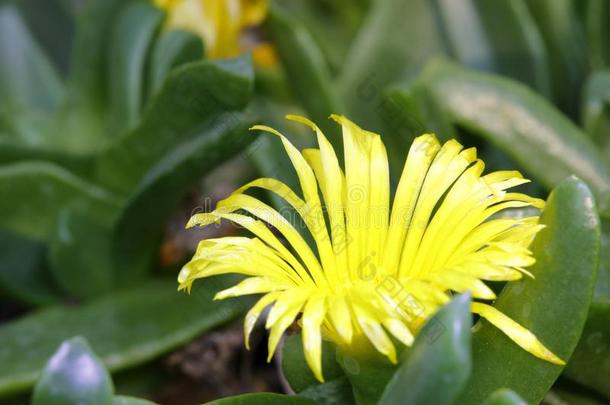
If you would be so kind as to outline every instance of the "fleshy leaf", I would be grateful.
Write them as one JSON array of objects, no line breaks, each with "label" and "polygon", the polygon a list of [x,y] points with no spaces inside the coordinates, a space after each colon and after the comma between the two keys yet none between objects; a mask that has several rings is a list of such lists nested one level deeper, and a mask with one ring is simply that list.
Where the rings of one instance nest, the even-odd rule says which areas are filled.
[{"label": "fleshy leaf", "polygon": [[378,405],[389,405],[399,403],[411,403],[415,404],[426,403],[453,403],[468,379],[471,369],[470,341],[472,318],[470,311],[470,296],[466,294],[456,297],[428,321],[418,336],[412,348],[406,352],[401,365],[387,385],[380,400]]},{"label": "fleshy leaf", "polygon": [[256,393],[252,394],[247,394],[225,398],[205,403],[208,405],[258,405],[262,404],[269,405],[315,405],[318,403],[310,398],[272,393]]},{"label": "fleshy leaf", "polygon": [[235,280],[218,279],[210,280],[204,285],[194,288],[190,296],[175,290],[175,280],[150,280],[137,288],[116,293],[80,306],[57,306],[33,313],[11,322],[3,323],[0,327],[0,365],[0,398],[31,388],[48,358],[62,341],[76,335],[84,336],[109,370],[116,371],[140,364],[188,341],[210,329],[229,321],[245,311],[245,303],[239,299],[221,303],[212,302],[213,294]]},{"label": "fleshy leaf", "polygon": [[144,114],[139,126],[119,139],[103,152],[96,162],[96,173],[101,182],[111,188],[124,193],[130,192],[141,181],[143,177],[167,152],[183,142],[191,139],[198,134],[198,129],[227,118],[223,116],[226,112],[243,108],[250,99],[252,87],[252,66],[248,57],[237,59],[210,62],[204,61],[187,64],[176,69],[168,75],[163,86]]},{"label": "fleshy leaf", "polygon": [[59,405],[80,403],[106,405],[112,404],[114,387],[110,376],[99,358],[93,353],[86,340],[81,337],[76,337],[62,343],[55,353],[49,360],[42,374],[35,387],[32,400],[32,405]]},{"label": "fleshy leaf", "polygon": [[139,117],[143,103],[142,99],[144,92],[146,58],[156,30],[161,22],[163,14],[160,10],[147,2],[138,1],[127,3],[115,20],[110,37],[109,53],[110,57],[108,74],[109,120],[111,135],[122,133],[124,129],[133,127]]}]

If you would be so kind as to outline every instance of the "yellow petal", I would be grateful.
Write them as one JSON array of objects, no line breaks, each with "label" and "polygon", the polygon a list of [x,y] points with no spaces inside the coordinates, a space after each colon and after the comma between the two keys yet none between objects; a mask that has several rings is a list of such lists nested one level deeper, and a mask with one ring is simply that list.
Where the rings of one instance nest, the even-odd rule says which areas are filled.
[{"label": "yellow petal", "polygon": [[267,294],[260,298],[254,306],[249,310],[244,319],[244,331],[245,345],[248,350],[250,350],[249,337],[262,311],[279,297],[281,293],[280,291],[275,291]]},{"label": "yellow petal", "polygon": [[315,376],[320,382],[324,382],[322,371],[322,355],[321,348],[322,344],[321,329],[321,325],[326,313],[325,302],[325,297],[320,294],[309,299],[304,308],[302,320],[302,337],[305,359]]},{"label": "yellow petal", "polygon": [[240,0],[241,18],[241,22],[242,26],[252,26],[257,25],[263,22],[267,13],[267,0]]},{"label": "yellow petal", "polygon": [[385,249],[389,218],[390,193],[388,160],[386,150],[379,135],[373,137],[371,142],[370,183],[370,203],[368,209],[368,221],[367,221],[369,236],[368,242],[371,250],[377,252],[376,261],[379,267],[382,263],[382,259],[385,253]]},{"label": "yellow petal", "polygon": [[295,257],[284,246],[262,222],[241,214],[235,214],[217,211],[207,214],[197,214],[193,216],[189,222],[197,225],[201,223],[206,225],[214,221],[209,218],[214,218],[218,219],[223,218],[235,223],[243,227],[258,237],[263,241],[276,250],[281,257],[288,262],[305,284],[311,284],[312,280],[309,274]]},{"label": "yellow petal", "polygon": [[521,279],[523,277],[523,273],[519,271],[509,267],[492,264],[488,262],[467,261],[456,267],[460,270],[460,272],[468,274],[482,280],[495,281],[513,281]]},{"label": "yellow petal", "polygon": [[313,252],[303,238],[293,226],[278,212],[268,205],[253,197],[243,194],[234,194],[223,200],[217,204],[217,211],[233,211],[241,209],[245,210],[276,228],[287,240],[301,258],[305,264],[315,282],[322,287],[326,286],[326,278],[318,260]]},{"label": "yellow petal", "polygon": [[[416,276],[426,271],[417,264],[423,263],[426,254],[423,251],[418,263],[414,263],[423,237],[427,230],[431,215],[439,200],[476,157],[470,149],[461,153],[463,146],[456,141],[449,141],[444,144],[432,163],[425,178],[417,203],[401,257],[399,275],[404,276]],[[435,248],[440,250],[444,246],[438,246]]]},{"label": "yellow petal", "polygon": [[397,189],[392,208],[383,263],[383,268],[392,269],[398,268],[408,228],[410,224],[420,190],[429,166],[440,147],[435,135],[425,134],[415,139],[410,149]]},{"label": "yellow petal", "polygon": [[267,293],[273,291],[286,289],[289,285],[283,285],[276,280],[271,280],[264,277],[249,277],[237,284],[237,285],[219,292],[215,295],[214,300],[222,300],[231,297],[261,293]]},{"label": "yellow petal", "polygon": [[375,312],[371,307],[370,302],[365,302],[361,296],[355,296],[355,293],[352,297],[353,308],[358,324],[363,332],[377,350],[384,355],[393,363],[397,363],[396,351],[394,345],[387,335],[382,326],[380,321],[374,316]]},{"label": "yellow petal", "polygon": [[508,219],[497,219],[495,220],[491,220],[478,226],[472,230],[469,234],[465,236],[453,255],[458,256],[463,256],[479,249],[497,236],[509,229],[520,224],[520,220]]},{"label": "yellow petal", "polygon": [[473,298],[485,299],[492,300],[496,298],[495,293],[483,282],[472,275],[453,270],[443,271],[435,273],[429,275],[430,280],[442,286],[446,289],[450,289],[462,293],[471,290]]},{"label": "yellow petal", "polygon": [[402,343],[407,346],[411,346],[414,342],[414,338],[413,334],[405,324],[399,319],[396,318],[386,317],[382,323],[385,328],[395,337]]},{"label": "yellow petal", "polygon": [[301,310],[306,300],[309,298],[311,291],[304,289],[292,290],[288,291],[284,291],[276,301],[268,316],[266,324],[266,328],[271,330],[268,341],[268,362],[272,359],[276,348],[284,332],[294,321],[296,317]]},{"label": "yellow petal", "polygon": [[344,175],[339,165],[338,159],[332,146],[317,125],[306,118],[294,115],[288,115],[287,118],[294,121],[302,123],[308,126],[316,133],[319,149],[318,153],[311,151],[305,157],[312,168],[320,186],[328,214],[330,223],[333,246],[333,251],[336,257],[337,273],[337,277],[344,281],[347,274],[340,270],[348,268],[347,250],[347,246],[351,241],[351,237],[347,233],[345,225],[344,211],[345,180]]},{"label": "yellow petal", "polygon": [[[319,251],[322,265],[327,269],[336,268],[335,259],[332,248],[318,192],[318,188],[314,173],[302,155],[290,142],[287,138],[277,131],[271,128],[263,126],[254,126],[252,129],[264,130],[280,137],[282,143],[294,167],[297,174],[303,194],[303,199],[306,204],[303,209],[306,213],[304,219],[314,224],[309,229],[315,241]],[[311,269],[315,277],[321,278],[322,274],[315,269]]]},{"label": "yellow petal", "polygon": [[[290,189],[290,187],[278,180],[270,178],[260,178],[250,182],[233,192],[231,196],[236,196],[241,194],[248,189],[252,187],[257,187],[271,191],[283,199],[294,208],[303,220],[311,234],[313,236],[322,232],[320,238],[327,238],[326,228],[322,231],[318,228],[325,227],[325,224],[319,221],[319,218],[315,218],[311,214],[309,206]],[[338,282],[335,266],[325,266],[324,270],[329,279],[330,283],[334,285]]]},{"label": "yellow petal", "polygon": [[353,334],[352,320],[352,316],[344,295],[333,295],[329,297],[328,312],[332,323],[337,333],[346,345],[347,344],[351,343]]},{"label": "yellow petal", "polygon": [[501,330],[511,339],[521,347],[535,356],[542,359],[558,365],[565,365],[565,362],[559,358],[543,345],[534,334],[493,307],[488,305],[477,303],[471,303],[471,308],[472,312],[477,314],[486,319],[492,324]]},{"label": "yellow petal", "polygon": [[345,204],[346,231],[352,240],[347,246],[348,260],[350,275],[352,279],[358,278],[358,270],[365,257],[378,255],[380,253],[369,249],[368,240],[369,234],[366,224],[369,212],[370,194],[370,153],[372,139],[375,135],[360,128],[355,124],[343,116],[331,115],[331,117],[342,126],[344,149],[346,192],[347,197]]}]

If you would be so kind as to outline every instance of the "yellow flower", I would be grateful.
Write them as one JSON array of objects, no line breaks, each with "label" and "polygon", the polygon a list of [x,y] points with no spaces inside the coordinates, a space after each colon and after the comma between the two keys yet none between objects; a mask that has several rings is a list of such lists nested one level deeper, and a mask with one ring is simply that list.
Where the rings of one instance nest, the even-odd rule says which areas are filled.
[{"label": "yellow flower", "polygon": [[275,55],[269,44],[248,44],[247,29],[258,26],[264,21],[267,11],[267,0],[154,0],[156,5],[167,12],[167,18],[166,27],[171,28],[180,28],[194,32],[203,39],[206,47],[206,56],[213,59],[235,57],[252,47],[255,61],[259,65],[267,66],[275,64]]},{"label": "yellow flower", "polygon": [[[332,146],[317,126],[305,118],[293,115],[287,118],[310,126],[316,132],[319,149],[307,149],[300,153],[282,134],[266,126],[253,127],[279,136],[298,175],[302,198],[278,180],[264,177],[248,183],[220,202],[214,212],[195,214],[186,227],[203,226],[225,219],[245,227],[254,237],[226,237],[201,241],[193,258],[181,271],[178,278],[180,288],[189,290],[195,279],[228,273],[237,273],[249,276],[237,285],[218,293],[216,299],[252,294],[264,294],[244,318],[246,342],[262,310],[272,304],[265,326],[270,329],[269,354],[271,358],[283,333],[299,316],[306,362],[321,382],[321,337],[347,347],[367,338],[378,351],[395,363],[397,355],[391,337],[409,346],[425,321],[450,299],[452,292],[471,291],[474,300],[471,311],[487,319],[523,348],[537,357],[556,364],[564,364],[529,331],[481,300],[493,300],[497,296],[483,281],[513,281],[531,274],[524,268],[536,262],[528,246],[542,226],[537,216],[519,219],[502,218],[493,215],[507,208],[531,206],[542,208],[545,201],[505,190],[528,182],[517,171],[499,171],[483,175],[484,163],[477,158],[475,148],[465,149],[453,139],[441,146],[434,135],[426,134],[416,138],[411,147],[391,206],[388,162],[385,147],[379,135],[364,130],[343,116],[332,115],[333,119],[342,126],[345,168],[343,172]],[[302,218],[315,242],[316,253],[284,216],[256,198],[243,193],[253,187],[270,190],[286,200]],[[269,227],[273,227],[290,246],[285,246]]]}]

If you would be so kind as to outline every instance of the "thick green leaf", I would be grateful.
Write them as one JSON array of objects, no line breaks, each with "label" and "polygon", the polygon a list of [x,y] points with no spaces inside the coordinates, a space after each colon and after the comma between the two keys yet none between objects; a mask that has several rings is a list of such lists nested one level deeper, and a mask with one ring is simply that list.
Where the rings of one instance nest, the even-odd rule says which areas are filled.
[{"label": "thick green leaf", "polygon": [[110,242],[110,231],[109,226],[92,217],[96,214],[78,207],[68,206],[62,208],[58,213],[56,228],[50,242],[49,259],[52,273],[56,282],[68,296],[79,298],[87,298],[100,295],[109,291],[113,285],[114,279]]},{"label": "thick green leaf", "polygon": [[108,58],[107,45],[113,22],[121,7],[126,3],[122,0],[90,0],[80,9],[76,17],[76,34],[71,66],[69,102],[71,106],[85,105],[89,106],[92,102],[97,107],[106,100],[106,78]]},{"label": "thick green leaf", "polygon": [[31,387],[45,363],[60,342],[72,336],[83,335],[110,371],[121,370],[144,362],[192,339],[202,333],[234,318],[245,310],[244,300],[232,300],[221,303],[212,301],[213,295],[220,289],[235,281],[222,278],[215,278],[196,286],[191,295],[176,291],[176,281],[150,281],[139,286],[78,307],[56,307],[32,314],[13,322],[3,324],[0,329],[0,397]]},{"label": "thick green leaf", "polygon": [[77,206],[89,209],[97,215],[100,220],[105,221],[110,220],[116,211],[116,198],[112,194],[100,187],[87,182],[64,169],[51,163],[33,161],[8,165],[0,167],[0,193],[3,197],[0,201],[0,224],[23,235],[36,239],[46,239],[54,230],[58,211],[67,205]]},{"label": "thick green leaf", "polygon": [[570,360],[565,373],[567,377],[584,385],[594,389],[610,400],[610,387],[608,383],[610,376],[610,365],[608,361],[610,354],[610,324],[609,320],[610,312],[610,296],[607,296],[605,301],[597,300],[592,303],[588,318],[580,341]]},{"label": "thick green leaf", "polygon": [[[499,74],[513,78],[530,85],[540,93],[546,96],[550,95],[550,88],[548,66],[548,57],[541,34],[524,0],[502,0],[491,3],[485,0],[474,0],[474,4],[480,17],[486,35],[489,39],[494,59],[495,71]],[[508,36],[511,40],[507,41]]]},{"label": "thick green leaf", "polygon": [[[540,220],[546,227],[538,234],[531,247],[537,262],[529,269],[536,279],[527,278],[507,284],[495,303],[496,308],[532,332],[552,351],[562,359],[568,360],[573,352],[580,337],[586,320],[596,278],[599,251],[600,225],[591,190],[581,181],[573,177],[561,183],[551,194]],[[500,331],[485,320],[479,320],[473,334],[473,374],[458,403],[477,404],[482,402],[498,388],[508,388],[514,391],[529,403],[539,403],[561,372],[563,367],[538,359],[518,346]]]},{"label": "thick green leaf", "polygon": [[38,305],[48,304],[56,300],[58,295],[55,286],[44,265],[44,246],[40,243],[18,236],[4,230],[0,230],[0,290],[18,300],[29,304]]},{"label": "thick green leaf", "polygon": [[344,63],[344,68],[340,78],[340,87],[343,98],[348,101],[350,114],[362,120],[375,114],[383,92],[388,85],[398,80],[414,76],[430,57],[446,51],[437,25],[437,21],[432,2],[421,0],[412,0],[405,4],[404,0],[379,0],[374,2],[358,34],[354,40]]},{"label": "thick green leaf", "polygon": [[330,125],[327,118],[330,114],[343,112],[343,108],[330,77],[330,73],[323,55],[309,32],[298,19],[292,16],[276,3],[272,3],[267,21],[269,29],[287,75],[289,84],[307,112],[310,119],[314,120],[325,132],[335,147],[341,145],[338,131]]},{"label": "thick green leaf", "polygon": [[587,61],[586,46],[582,27],[575,16],[576,0],[557,0],[549,1],[527,0],[528,5],[536,21],[547,48],[553,95],[562,108],[574,117],[578,109],[578,101],[580,94],[580,90],[587,68]]},{"label": "thick green leaf", "polygon": [[387,385],[380,400],[378,405],[391,405],[400,403],[417,404],[449,404],[453,402],[467,381],[471,370],[471,360],[470,345],[472,318],[470,311],[470,296],[466,294],[458,296],[445,306],[426,324],[418,336],[411,349],[404,358],[401,365]]},{"label": "thick green leaf", "polygon": [[[383,99],[379,107],[379,115],[382,120],[383,128],[381,134],[388,151],[388,156],[392,173],[401,173],[405,158],[414,138],[425,133],[434,133],[442,142],[453,138],[457,138],[457,134],[445,115],[431,99],[430,95],[426,88],[416,83],[398,88],[392,88],[385,92]],[[395,176],[392,181],[397,182],[398,180]]]},{"label": "thick green leaf", "polygon": [[594,296],[585,327],[578,345],[569,361],[564,374],[569,378],[583,385],[594,389],[610,400],[610,387],[608,383],[610,376],[610,364],[607,360],[610,356],[610,314],[610,222],[606,220],[602,222],[603,230],[601,242],[600,263]]},{"label": "thick green leaf", "polygon": [[370,0],[341,0],[329,2],[323,2],[304,0],[289,1],[280,1],[288,13],[296,17],[305,26],[320,48],[333,76],[343,69],[345,58],[351,44],[363,21],[370,4]]},{"label": "thick green leaf", "polygon": [[114,405],[154,405],[155,403],[144,399],[125,396],[115,396],[112,403]]},{"label": "thick green leaf", "polygon": [[223,113],[244,107],[251,96],[253,72],[249,58],[244,58],[211,62],[203,61],[184,65],[171,72],[159,93],[146,112],[141,123],[138,127],[121,138],[100,156],[96,163],[97,176],[101,182],[117,190],[128,193],[139,183],[146,172],[163,156],[175,146],[199,134],[198,129],[219,119]]},{"label": "thick green leaf", "polygon": [[447,39],[457,59],[468,67],[495,72],[521,81],[530,85],[544,95],[549,95],[549,85],[547,55],[540,33],[524,1],[520,0],[498,0],[491,2],[484,0],[472,0],[452,1],[438,1],[438,7],[447,31]]},{"label": "thick green leaf", "polygon": [[517,394],[513,390],[503,388],[496,391],[491,394],[489,398],[488,397],[482,405],[527,405],[527,403]]},{"label": "thick green leaf", "polygon": [[315,401],[320,405],[346,405],[355,404],[355,402],[352,391],[352,387],[349,381],[346,377],[341,377],[322,384],[313,385],[302,391],[298,395],[309,398]]},{"label": "thick green leaf", "polygon": [[149,93],[154,94],[161,88],[166,76],[173,68],[182,64],[195,61],[203,57],[204,53],[204,45],[202,41],[198,36],[191,32],[183,30],[170,30],[162,33],[155,43],[152,51],[150,67],[149,82]]},{"label": "thick green leaf", "polygon": [[542,403],[545,405],[559,404],[582,405],[604,405],[608,403],[608,401],[594,393],[583,390],[579,387],[572,387],[568,386],[564,388],[560,386],[552,389],[545,397]]},{"label": "thick green leaf", "polygon": [[606,68],[610,66],[610,45],[607,39],[610,34],[610,27],[607,23],[610,17],[610,4],[605,0],[587,0],[586,5],[586,33],[591,65],[596,68]]},{"label": "thick green leaf", "polygon": [[[314,376],[306,362],[303,350],[303,345],[301,335],[294,335],[286,338],[284,342],[282,353],[282,373],[294,391],[298,393],[310,387],[314,387],[320,385]],[[340,365],[337,362],[337,348],[329,342],[323,340],[322,353],[322,373],[325,381],[329,381],[337,379],[343,376],[343,372]]]},{"label": "thick green leaf", "polygon": [[64,151],[45,148],[40,145],[25,145],[9,136],[0,135],[0,164],[4,165],[8,163],[12,163],[21,162],[25,160],[42,160],[54,163],[76,173],[87,173],[90,168],[90,161],[81,157],[70,155]]},{"label": "thick green leaf", "polygon": [[76,337],[62,343],[59,348],[49,360],[35,387],[32,400],[32,405],[92,404],[101,405],[111,405],[113,401],[113,393],[114,389],[111,378],[101,361],[90,348],[86,340],[81,337]]},{"label": "thick green leaf", "polygon": [[5,2],[0,4],[0,73],[0,132],[12,135],[8,137],[3,134],[3,138],[16,146],[31,147],[49,144],[45,130],[50,121],[50,115],[56,107],[62,92],[62,85],[53,67],[36,43],[16,8],[13,4]]},{"label": "thick green leaf", "polygon": [[157,28],[161,22],[163,15],[162,11],[148,2],[138,1],[128,4],[123,8],[114,23],[110,39],[108,85],[109,105],[110,135],[117,135],[127,128],[132,128],[136,123],[141,111],[145,80],[145,66],[147,55]]},{"label": "thick green leaf", "polygon": [[64,0],[21,0],[15,3],[32,33],[58,70],[63,76],[67,75],[69,68],[70,53],[73,43],[75,26],[74,28],[73,8],[71,4]]},{"label": "thick green leaf", "polygon": [[353,395],[356,404],[361,405],[369,405],[376,404],[379,400],[385,387],[395,373],[397,366],[381,355],[377,351],[367,340],[361,347],[347,348],[339,348],[337,355],[337,361],[342,368],[352,387]]},{"label": "thick green leaf", "polygon": [[593,305],[599,303],[610,302],[610,220],[606,219],[602,219],[602,230],[603,230],[601,239],[600,262],[594,297]]},{"label": "thick green leaf", "polygon": [[121,0],[89,0],[79,8],[76,17],[76,33],[67,90],[63,107],[60,111],[53,126],[48,132],[53,139],[51,143],[60,147],[64,152],[68,151],[74,154],[88,156],[99,151],[107,142],[106,132],[107,128],[107,104],[108,100],[107,89],[109,54],[107,47],[113,23],[119,11],[126,2]]},{"label": "thick green leaf", "polygon": [[56,105],[62,92],[62,86],[55,70],[35,41],[14,5],[3,3],[0,7],[0,58],[2,62],[0,66],[0,107],[18,112],[19,108],[30,108],[50,112]]},{"label": "thick green leaf", "polygon": [[[457,138],[457,134],[452,125],[434,102],[426,88],[417,84],[407,86],[393,87],[385,92],[384,96],[382,117],[388,122],[387,126],[400,140],[404,152],[402,156],[403,160],[413,140],[418,136],[424,133],[434,133],[442,141]],[[395,136],[388,136],[387,140]]]},{"label": "thick green leaf", "polygon": [[591,75],[588,79],[585,85],[582,103],[582,119],[584,127],[587,132],[597,145],[601,146],[608,157],[610,154],[610,71],[599,71]]},{"label": "thick green leaf", "polygon": [[208,405],[316,405],[317,403],[311,399],[298,396],[294,396],[272,393],[257,393],[253,394],[248,394],[225,398],[205,403]]},{"label": "thick green leaf", "polygon": [[595,193],[601,212],[610,212],[610,166],[603,158],[595,146],[582,131],[547,102],[524,86],[516,82],[495,76],[467,70],[451,64],[438,61],[429,66],[422,79],[432,91],[436,101],[454,122],[483,137],[498,146],[547,188],[552,188],[569,175],[575,174],[588,184]]},{"label": "thick green leaf", "polygon": [[[113,251],[118,277],[123,280],[136,278],[148,270],[163,235],[165,224],[179,202],[193,185],[216,167],[241,151],[256,138],[255,134],[247,132],[252,123],[252,118],[243,113],[232,111],[224,114],[216,121],[201,129],[198,136],[177,146],[152,168],[130,196],[116,223],[113,233]],[[189,220],[185,217],[184,224]]]}]

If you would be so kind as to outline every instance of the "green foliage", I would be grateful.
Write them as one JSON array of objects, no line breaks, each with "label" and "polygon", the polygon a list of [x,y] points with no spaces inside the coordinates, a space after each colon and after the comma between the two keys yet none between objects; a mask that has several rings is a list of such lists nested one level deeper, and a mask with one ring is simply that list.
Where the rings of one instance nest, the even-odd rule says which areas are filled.
[{"label": "green foliage", "polygon": [[3,293],[18,300],[27,302],[37,305],[50,304],[57,300],[59,295],[45,267],[44,258],[44,244],[24,238],[2,229],[0,233],[0,283]]},{"label": "green foliage", "polygon": [[161,33],[152,50],[149,73],[149,82],[148,91],[152,94],[156,93],[162,85],[167,75],[174,68],[182,64],[195,61],[201,58],[204,53],[203,43],[196,35],[187,31],[179,30],[169,30]]},{"label": "green foliage", "polygon": [[[194,61],[194,53],[202,49],[200,40],[193,44],[193,36],[170,31],[163,34],[155,47],[162,12],[144,2],[131,2],[122,6],[115,2],[94,0],[81,10],[78,19],[71,75],[51,103],[44,86],[56,86],[45,75],[54,68],[37,48],[17,10],[10,4],[0,6],[3,22],[0,27],[25,42],[18,47],[9,40],[2,42],[7,48],[0,49],[14,65],[2,65],[2,83],[17,88],[4,90],[6,103],[0,105],[1,124],[7,122],[0,132],[0,181],[1,207],[0,225],[21,237],[38,241],[50,248],[47,260],[51,275],[64,294],[73,297],[88,298],[109,292],[122,281],[139,279],[151,271],[154,254],[160,243],[165,223],[181,199],[203,175],[242,150],[255,138],[245,131],[254,118],[243,112],[252,94],[253,73],[248,57],[218,62]],[[20,116],[20,111],[42,115],[35,128],[30,128],[32,118]],[[148,90],[147,74],[149,65],[153,66],[155,90]],[[39,302],[26,292],[13,291],[15,295],[31,303]],[[14,290],[17,284],[0,277],[7,290]],[[156,49],[153,62],[149,63],[151,46]],[[28,61],[26,58],[41,58],[44,62]],[[109,45],[102,40],[110,35]]]},{"label": "green foliage", "polygon": [[144,362],[188,341],[214,327],[225,323],[242,313],[245,308],[245,302],[238,300],[220,303],[212,303],[214,293],[227,285],[227,280],[216,280],[194,289],[191,296],[176,291],[174,279],[149,281],[135,289],[114,293],[79,307],[57,306],[33,313],[12,322],[6,323],[0,329],[0,339],[3,343],[0,349],[0,397],[5,397],[10,393],[22,391],[31,387],[48,358],[62,341],[76,335],[83,335],[110,371],[120,370]]},{"label": "green foliage", "polygon": [[453,403],[463,388],[471,372],[470,335],[470,328],[472,324],[470,309],[470,296],[462,295],[455,298],[435,315],[425,326],[387,385],[379,402],[380,405],[389,405],[402,402],[422,404]]},{"label": "green foliage", "polygon": [[[483,0],[468,0],[460,2],[440,2],[439,7],[443,22],[447,28],[447,40],[456,58],[466,66],[488,71],[492,71],[521,81],[528,84],[544,95],[548,95],[550,86],[547,68],[547,51],[544,46],[539,29],[534,22],[524,0],[500,0],[493,3]],[[511,40],[507,41],[508,36]]]},{"label": "green foliage", "polygon": [[274,2],[267,22],[271,34],[275,40],[278,52],[281,58],[292,89],[303,105],[308,114],[314,121],[319,122],[333,140],[336,145],[340,143],[335,131],[331,129],[327,123],[329,115],[343,110],[336,90],[331,81],[330,72],[321,50],[311,35],[298,19],[291,17],[289,13]]},{"label": "green foliage", "polygon": [[494,392],[485,400],[484,405],[526,405],[527,403],[520,397],[515,392],[508,389],[503,388]]},{"label": "green foliage", "polygon": [[154,405],[154,403],[147,400],[123,396],[115,396],[113,383],[109,374],[102,362],[91,349],[86,339],[78,336],[63,342],[47,363],[36,384],[32,399],[32,405],[59,405],[72,404],[111,405]]},{"label": "green foliage", "polygon": [[108,74],[108,84],[110,131],[118,134],[136,123],[141,111],[143,102],[143,88],[145,81],[147,53],[153,41],[155,32],[161,21],[163,16],[162,12],[150,4],[138,1],[128,5],[123,8],[112,27],[109,51],[110,56]]},{"label": "green foliage", "polygon": [[42,161],[25,161],[0,166],[0,192],[4,197],[0,202],[0,209],[3,213],[0,219],[0,224],[4,227],[27,237],[38,240],[48,240],[54,230],[57,214],[64,207],[69,205],[93,212],[102,222],[110,222],[118,204],[118,198],[112,193],[82,178],[54,163]]},{"label": "green foliage", "polygon": [[91,350],[85,339],[78,337],[64,342],[49,360],[35,387],[32,400],[32,405],[58,405],[70,403],[82,403],[106,405],[112,404],[112,396],[114,388],[109,374],[100,360]]},{"label": "green foliage", "polygon": [[263,404],[268,405],[316,405],[316,402],[310,399],[304,397],[283,395],[271,393],[257,393],[255,394],[248,394],[232,397],[221,399],[206,403],[209,405],[261,405]]},{"label": "green foliage", "polygon": [[610,345],[607,338],[610,333],[610,324],[608,320],[610,316],[610,237],[608,220],[603,220],[602,225],[602,230],[600,260],[598,278],[586,324],[581,337],[565,371],[565,375],[577,382],[590,387],[610,398],[610,388],[607,383],[607,377],[610,372],[610,365],[607,361],[610,355]]}]

